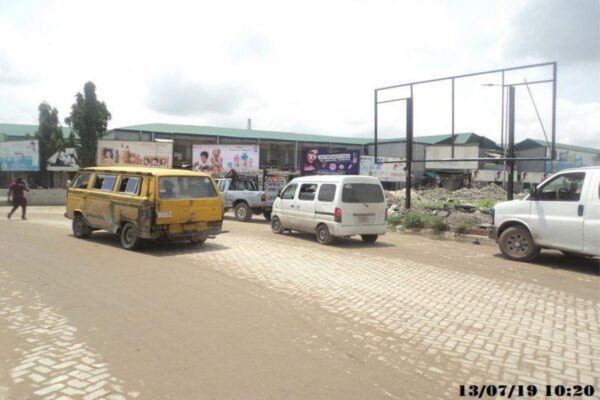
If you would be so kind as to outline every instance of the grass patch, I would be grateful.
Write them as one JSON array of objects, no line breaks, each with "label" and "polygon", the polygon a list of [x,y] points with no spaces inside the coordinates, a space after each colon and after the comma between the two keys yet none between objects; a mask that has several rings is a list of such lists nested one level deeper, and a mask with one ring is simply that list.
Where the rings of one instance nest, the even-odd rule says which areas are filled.
[{"label": "grass patch", "polygon": [[451,228],[450,227],[444,220],[444,219],[438,216],[427,216],[426,221],[426,226],[432,229],[437,232],[443,232],[447,231]]},{"label": "grass patch", "polygon": [[463,221],[454,227],[454,231],[455,233],[463,235],[468,233],[471,229],[473,225],[471,223],[464,221]]},{"label": "grass patch", "polygon": [[403,224],[406,228],[411,229],[420,229],[424,228],[426,224],[425,221],[425,216],[414,212],[410,212],[406,214],[405,215],[403,219]]},{"label": "grass patch", "polygon": [[484,209],[486,210],[490,208],[493,208],[494,206],[497,202],[497,200],[490,198],[485,198],[487,199],[483,199],[476,202],[475,205],[478,209]]},{"label": "grass patch", "polygon": [[401,220],[402,220],[402,216],[398,214],[390,214],[392,215],[388,215],[388,219],[387,221],[389,225],[396,225],[400,224]]}]

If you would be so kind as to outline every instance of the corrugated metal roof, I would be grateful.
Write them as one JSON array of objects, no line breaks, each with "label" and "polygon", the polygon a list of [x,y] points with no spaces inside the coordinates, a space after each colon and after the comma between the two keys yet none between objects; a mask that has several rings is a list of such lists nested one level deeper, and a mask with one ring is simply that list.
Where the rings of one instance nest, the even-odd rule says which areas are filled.
[{"label": "corrugated metal roof", "polygon": [[155,123],[149,124],[136,125],[119,128],[115,128],[116,131],[123,131],[146,132],[208,136],[212,136],[255,139],[268,140],[276,140],[295,141],[315,143],[328,143],[358,145],[365,145],[373,140],[369,138],[349,137],[316,135],[288,132],[275,131],[255,130],[204,126],[186,125]]},{"label": "corrugated metal roof", "polygon": [[[33,137],[38,129],[38,125],[28,124],[16,124],[0,123],[0,134],[6,136],[6,140],[17,140],[24,137],[28,134]],[[63,133],[63,138],[68,138],[71,132],[70,128],[66,127],[62,127]]]},{"label": "corrugated metal roof", "polygon": [[[526,139],[514,145],[516,150],[524,149],[534,147],[546,147],[551,148],[551,144],[543,140],[533,139]],[[579,146],[561,143],[555,143],[556,149],[560,149],[569,150],[588,153],[600,153],[600,149],[596,148]]]}]

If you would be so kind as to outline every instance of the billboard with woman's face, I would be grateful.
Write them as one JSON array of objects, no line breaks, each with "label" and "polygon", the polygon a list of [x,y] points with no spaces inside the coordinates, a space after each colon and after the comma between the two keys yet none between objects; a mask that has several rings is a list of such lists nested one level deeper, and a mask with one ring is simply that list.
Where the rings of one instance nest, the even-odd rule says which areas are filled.
[{"label": "billboard with woman's face", "polygon": [[340,174],[359,175],[359,168],[360,152],[353,150],[338,152],[330,152],[326,150],[318,148],[304,148],[302,152],[302,158],[301,171],[303,175],[318,174]]}]

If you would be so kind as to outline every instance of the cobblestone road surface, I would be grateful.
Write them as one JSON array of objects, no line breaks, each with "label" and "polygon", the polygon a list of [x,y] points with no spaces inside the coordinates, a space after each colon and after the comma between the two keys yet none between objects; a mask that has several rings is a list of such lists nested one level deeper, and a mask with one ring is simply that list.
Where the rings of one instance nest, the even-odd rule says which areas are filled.
[{"label": "cobblestone road surface", "polygon": [[[407,385],[428,383],[408,392],[416,398],[456,398],[458,384],[594,384],[600,391],[600,287],[598,259],[567,259],[558,253],[546,252],[536,264],[512,263],[501,258],[496,246],[425,238],[420,236],[391,234],[374,244],[366,245],[355,239],[343,240],[333,246],[318,245],[310,235],[296,234],[273,235],[267,224],[259,219],[245,225],[228,219],[225,228],[231,231],[200,247],[183,244],[144,247],[142,254],[164,257],[166,264],[170,257],[223,273],[233,278],[252,282],[285,295],[297,304],[310,304],[323,310],[332,324],[325,335],[332,346],[322,346],[315,350],[336,357],[353,357],[352,352],[336,353],[336,341],[359,350],[386,367],[390,374]],[[121,381],[107,372],[106,363],[73,336],[68,321],[41,305],[25,309],[18,304],[19,293],[10,291],[10,276],[1,274],[0,317],[9,320],[11,328],[31,344],[29,349],[20,349],[21,361],[10,370],[12,382],[29,380],[40,397],[59,392],[68,397],[86,391],[87,398],[100,397],[110,391],[115,396],[136,397],[138,393],[123,390]],[[58,218],[58,208],[40,208],[29,223],[56,227],[57,234],[68,234],[66,222]],[[105,234],[96,234],[91,238],[107,245],[115,245],[115,239]],[[312,339],[310,335],[300,338],[310,351]],[[308,313],[300,317],[320,323],[318,318]],[[399,396],[381,389],[391,398]]]}]

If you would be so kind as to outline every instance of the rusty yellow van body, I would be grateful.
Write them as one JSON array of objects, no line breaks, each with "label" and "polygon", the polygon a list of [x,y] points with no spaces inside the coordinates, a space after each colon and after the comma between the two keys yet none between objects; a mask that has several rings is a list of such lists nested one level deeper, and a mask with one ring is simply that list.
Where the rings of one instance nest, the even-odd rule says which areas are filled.
[{"label": "rusty yellow van body", "polygon": [[113,166],[115,167],[96,167],[81,169],[67,190],[66,211],[65,216],[73,221],[73,234],[79,238],[86,238],[95,230],[105,230],[119,235],[123,247],[127,249],[135,249],[143,239],[189,240],[196,243],[203,243],[206,239],[222,232],[222,226],[224,207],[218,188],[210,175],[202,173],[183,170],[143,167]]}]

